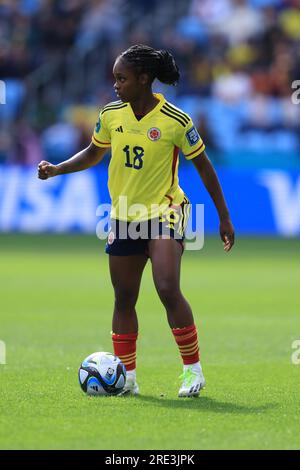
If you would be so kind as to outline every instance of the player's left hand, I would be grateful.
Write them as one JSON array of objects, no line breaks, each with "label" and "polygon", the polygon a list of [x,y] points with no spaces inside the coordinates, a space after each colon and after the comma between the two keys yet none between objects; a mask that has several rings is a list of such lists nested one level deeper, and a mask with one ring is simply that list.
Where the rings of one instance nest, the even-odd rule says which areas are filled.
[{"label": "player's left hand", "polygon": [[234,244],[234,239],[235,237],[234,232],[234,228],[230,220],[231,219],[225,219],[220,221],[220,236],[223,242],[224,249],[226,252],[230,251],[230,250]]}]

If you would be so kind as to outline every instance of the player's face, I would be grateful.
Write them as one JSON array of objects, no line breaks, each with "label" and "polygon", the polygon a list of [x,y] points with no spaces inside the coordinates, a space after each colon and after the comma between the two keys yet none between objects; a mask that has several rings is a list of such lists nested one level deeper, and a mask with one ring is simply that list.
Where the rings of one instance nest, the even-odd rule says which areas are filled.
[{"label": "player's face", "polygon": [[147,82],[147,77],[143,76],[146,74],[143,74],[138,76],[135,72],[134,68],[128,65],[123,59],[120,58],[116,60],[113,69],[113,73],[115,80],[114,88],[116,92],[118,97],[124,102],[132,102],[137,100],[142,94],[144,89]]}]

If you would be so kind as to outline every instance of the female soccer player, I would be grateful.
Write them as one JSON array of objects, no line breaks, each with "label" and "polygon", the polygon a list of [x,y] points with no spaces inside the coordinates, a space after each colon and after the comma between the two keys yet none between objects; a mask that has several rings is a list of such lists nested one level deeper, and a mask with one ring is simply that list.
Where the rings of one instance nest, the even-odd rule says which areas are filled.
[{"label": "female soccer player", "polygon": [[127,369],[125,393],[139,394],[139,389],[136,380],[136,344],[138,333],[138,322],[135,307],[138,296],[142,274],[148,259],[151,259],[153,278],[157,292],[166,310],[168,321],[183,360],[183,381],[179,391],[179,397],[197,396],[206,383],[200,363],[197,333],[191,308],[180,289],[180,267],[189,206],[189,201],[178,183],[178,153],[180,148],[187,160],[192,160],[205,186],[212,198],[220,218],[220,234],[226,253],[234,244],[234,231],[224,197],[215,171],[205,152],[205,147],[190,117],[184,112],[165,100],[164,96],[152,92],[152,84],[155,78],[164,83],[174,85],[179,79],[179,70],[170,52],[136,44],[124,52],[116,59],[113,69],[115,81],[114,87],[119,100],[106,105],[101,111],[89,146],[58,166],[42,160],[38,168],[40,180],[58,175],[84,170],[100,162],[109,148],[113,151],[109,167],[109,189],[112,202],[111,227],[106,246],[115,298],[112,327],[112,339],[115,354],[120,357]]}]

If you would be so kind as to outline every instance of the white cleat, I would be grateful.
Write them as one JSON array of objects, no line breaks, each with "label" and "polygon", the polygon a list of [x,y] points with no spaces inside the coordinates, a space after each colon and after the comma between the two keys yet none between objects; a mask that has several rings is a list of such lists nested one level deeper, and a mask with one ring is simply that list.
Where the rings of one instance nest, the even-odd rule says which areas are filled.
[{"label": "white cleat", "polygon": [[200,367],[195,367],[192,366],[185,368],[183,373],[180,377],[183,381],[178,393],[178,397],[186,397],[199,396],[200,390],[204,388],[206,384],[205,377],[204,379],[203,373]]},{"label": "white cleat", "polygon": [[136,381],[136,375],[135,373],[133,374],[129,372],[127,372],[126,377],[126,381],[123,391],[118,394],[119,396],[128,395],[138,395],[139,393],[139,387]]}]

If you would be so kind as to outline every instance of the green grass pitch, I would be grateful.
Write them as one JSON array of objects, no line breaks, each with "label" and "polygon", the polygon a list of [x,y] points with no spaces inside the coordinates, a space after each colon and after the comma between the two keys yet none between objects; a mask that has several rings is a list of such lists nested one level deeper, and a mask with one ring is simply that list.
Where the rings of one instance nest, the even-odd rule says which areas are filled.
[{"label": "green grass pitch", "polygon": [[0,240],[0,339],[6,343],[6,365],[0,365],[0,449],[294,449],[299,448],[300,365],[292,365],[292,342],[300,337],[300,240],[239,239],[232,253],[225,255],[220,240],[208,238],[202,251],[185,253],[182,266],[182,290],[192,306],[199,332],[202,362],[208,385],[198,399],[177,399],[181,366],[178,352],[167,324],[164,309],[155,293],[149,262],[144,274],[138,306],[140,333],[138,344],[138,376],[141,393],[140,397],[87,397],[80,389],[77,377],[78,366],[85,356],[97,350],[112,350],[110,337],[113,296],[108,269],[108,260],[97,237],[79,236],[47,236],[1,235]]}]

